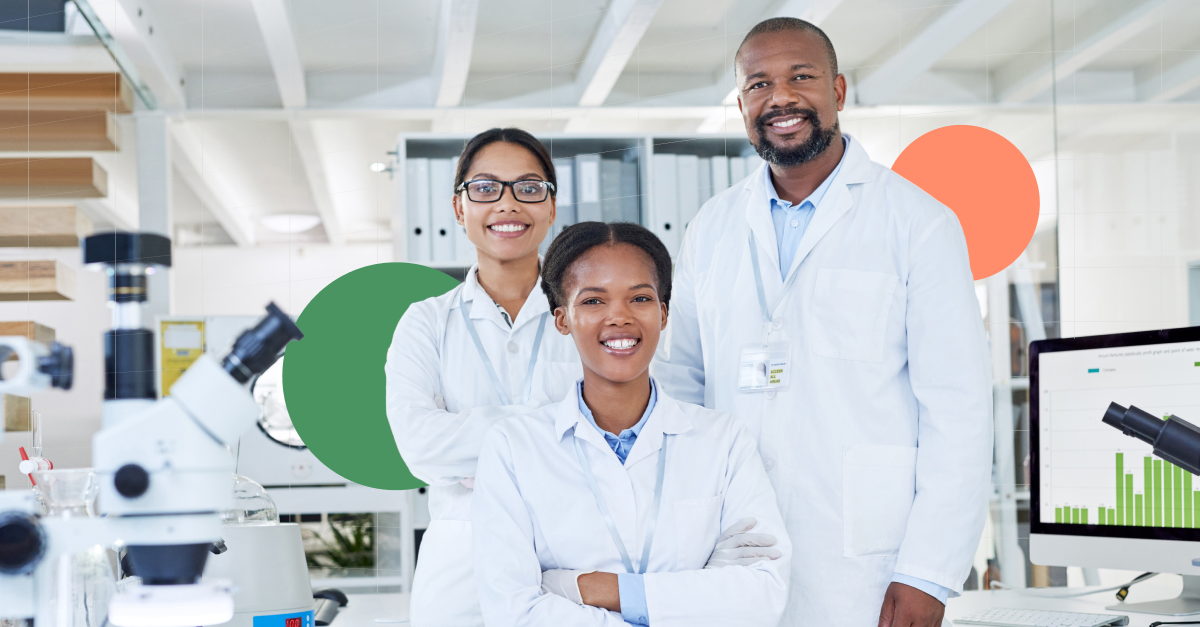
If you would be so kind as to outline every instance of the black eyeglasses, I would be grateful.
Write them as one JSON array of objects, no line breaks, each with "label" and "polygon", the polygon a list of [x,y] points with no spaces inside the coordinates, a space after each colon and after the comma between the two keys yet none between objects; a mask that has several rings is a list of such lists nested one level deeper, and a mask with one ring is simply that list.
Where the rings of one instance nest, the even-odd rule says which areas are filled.
[{"label": "black eyeglasses", "polygon": [[516,200],[523,203],[536,203],[545,201],[555,187],[551,182],[540,180],[501,181],[481,179],[477,179],[461,183],[456,192],[466,191],[470,201],[484,203],[497,202],[502,196],[505,187],[510,187]]}]

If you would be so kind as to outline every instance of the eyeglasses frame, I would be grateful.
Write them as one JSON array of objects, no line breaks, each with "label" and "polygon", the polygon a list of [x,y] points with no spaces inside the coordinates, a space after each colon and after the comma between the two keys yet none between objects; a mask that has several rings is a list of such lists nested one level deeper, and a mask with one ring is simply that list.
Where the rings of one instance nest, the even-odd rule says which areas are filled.
[{"label": "eyeglasses frame", "polygon": [[[509,188],[512,192],[514,200],[526,204],[535,204],[546,201],[556,191],[556,187],[552,182],[538,179],[523,179],[515,181],[502,181],[490,179],[474,179],[462,182],[456,190],[456,193],[466,191],[468,199],[472,202],[488,204],[498,202],[503,198],[505,188]],[[501,191],[499,196],[495,200],[489,201],[477,201],[470,197],[468,185],[475,182],[488,182],[501,184]],[[535,182],[543,185],[547,195],[540,200],[536,201],[531,201],[521,200],[517,195],[513,189],[513,185],[523,182]]]}]

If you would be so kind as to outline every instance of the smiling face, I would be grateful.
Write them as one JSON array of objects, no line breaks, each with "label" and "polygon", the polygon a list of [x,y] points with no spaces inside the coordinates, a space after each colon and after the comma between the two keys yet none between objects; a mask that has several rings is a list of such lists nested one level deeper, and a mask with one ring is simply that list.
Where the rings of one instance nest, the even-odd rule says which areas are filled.
[{"label": "smiling face", "polygon": [[758,35],[744,44],[737,59],[738,101],[748,136],[763,159],[780,167],[792,167],[811,161],[824,152],[839,134],[837,112],[842,110],[845,101],[846,85],[844,75],[833,75],[830,56],[819,36],[806,31],[784,31]]},{"label": "smiling face", "polygon": [[[453,202],[457,222],[464,226],[469,240],[474,244],[480,256],[490,257],[498,261],[512,261],[536,254],[555,218],[555,198],[549,195],[545,201],[534,203],[523,203],[516,200],[510,187],[506,187],[499,201],[488,203],[470,201],[465,191],[458,193]],[[520,145],[504,142],[494,142],[481,149],[476,155],[463,180],[487,179],[500,181],[547,180],[547,176],[535,155]]]},{"label": "smiling face", "polygon": [[655,269],[651,257],[635,245],[623,244],[595,246],[570,265],[563,287],[564,305],[555,309],[555,324],[560,333],[572,335],[584,367],[586,380],[589,373],[614,383],[627,383],[646,375],[661,333],[667,322],[667,306],[659,300]]}]

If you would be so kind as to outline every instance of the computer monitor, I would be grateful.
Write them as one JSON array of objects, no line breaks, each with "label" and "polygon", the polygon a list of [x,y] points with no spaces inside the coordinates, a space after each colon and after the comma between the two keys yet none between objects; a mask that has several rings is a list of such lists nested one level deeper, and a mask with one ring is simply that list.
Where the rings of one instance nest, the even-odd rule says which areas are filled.
[{"label": "computer monitor", "polygon": [[1030,347],[1031,562],[1043,565],[1097,567],[1184,574],[1184,590],[1179,598],[1153,603],[1124,604],[1110,609],[1176,615],[1200,613],[1200,556],[1200,478],[1152,454],[1152,447],[1100,421],[1110,402],[1135,406],[1160,416],[1174,415],[1200,425],[1200,327],[1035,341]]}]

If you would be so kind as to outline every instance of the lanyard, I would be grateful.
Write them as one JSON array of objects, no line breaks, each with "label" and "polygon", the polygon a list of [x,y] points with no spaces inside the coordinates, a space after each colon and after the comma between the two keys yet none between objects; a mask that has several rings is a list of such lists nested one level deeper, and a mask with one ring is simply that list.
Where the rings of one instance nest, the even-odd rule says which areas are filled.
[{"label": "lanyard", "polygon": [[[482,361],[485,366],[494,386],[502,401],[503,405],[511,405],[507,394],[500,382],[499,378],[490,361],[472,320],[469,316],[472,303],[464,303],[460,297],[460,311],[473,342]],[[525,389],[524,400],[528,400],[530,396],[534,371],[549,312],[542,313],[536,334],[525,379]]]},{"label": "lanyard", "polygon": [[[751,260],[757,290],[757,294],[763,319],[765,325],[769,325],[772,320],[772,315],[774,308],[768,307],[760,267],[757,251],[756,241],[752,229],[751,231],[749,241]],[[799,273],[798,270],[790,275],[784,285],[780,296],[781,300]]]},{"label": "lanyard", "polygon": [[628,572],[632,574],[644,574],[647,569],[658,516],[664,480],[667,441],[665,432],[658,457],[656,485],[650,515],[645,533],[645,539],[639,570],[635,571],[625,545],[621,538],[598,485],[590,464],[582,448],[579,437],[573,437],[574,445],[589,486],[594,495],[599,510]]}]

